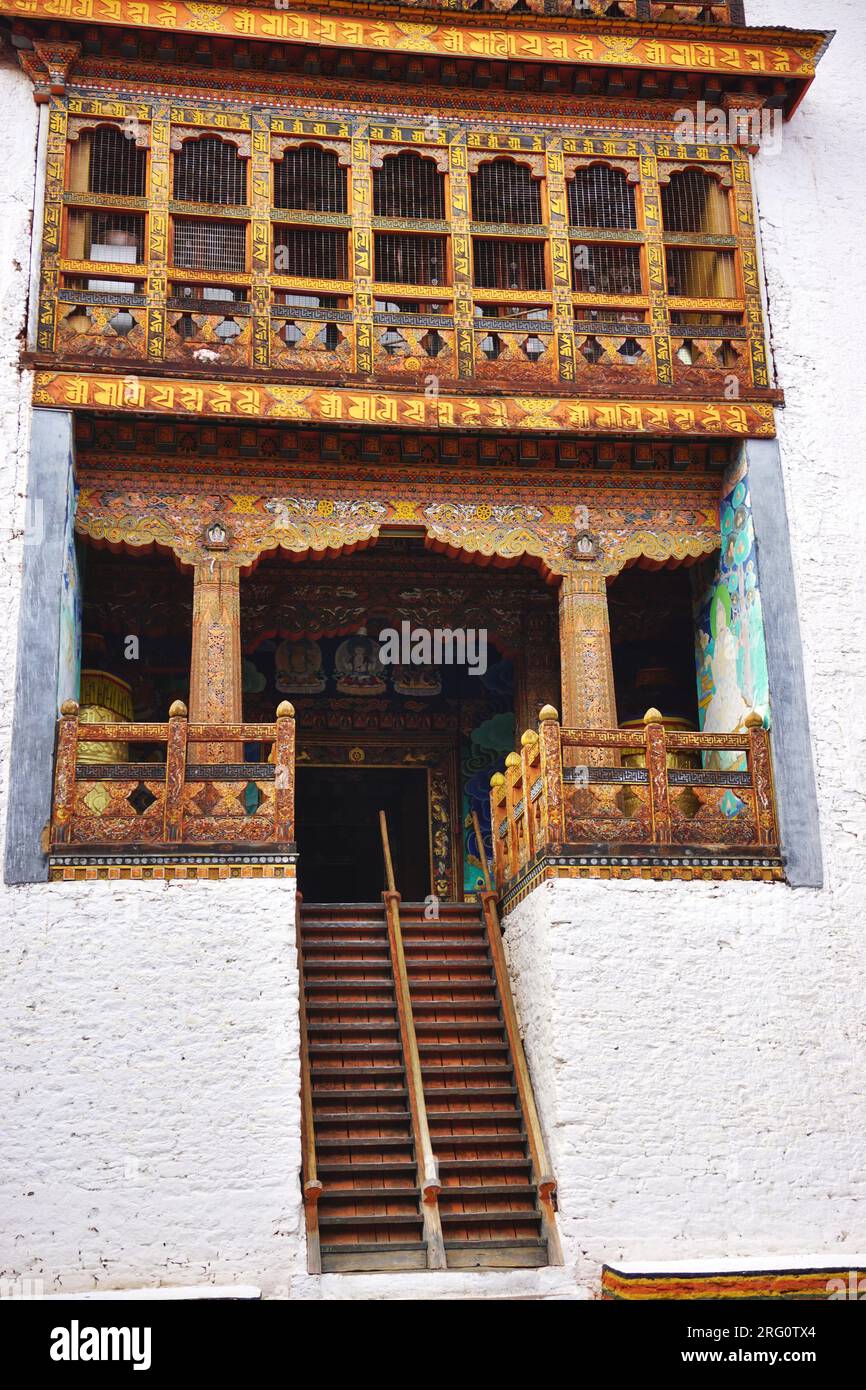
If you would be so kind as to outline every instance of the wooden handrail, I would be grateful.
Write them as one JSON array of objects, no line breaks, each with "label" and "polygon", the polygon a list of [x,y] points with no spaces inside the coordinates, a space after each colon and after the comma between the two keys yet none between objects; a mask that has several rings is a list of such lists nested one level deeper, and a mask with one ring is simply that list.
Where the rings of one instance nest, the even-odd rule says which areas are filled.
[{"label": "wooden handrail", "polygon": [[416,1156],[419,1188],[421,1193],[424,1237],[426,1243],[428,1268],[446,1269],[444,1241],[438,1203],[441,1181],[429,1131],[420,1058],[414,1022],[400,921],[400,895],[396,888],[385,812],[380,810],[379,819],[385,865],[387,889],[383,894],[402,1047],[407,1079],[411,1119]]},{"label": "wooden handrail", "polygon": [[321,1272],[321,1252],[318,1219],[318,1203],[324,1186],[318,1178],[315,1145],[315,1133],[310,1071],[309,1045],[306,1018],[306,1001],[301,928],[302,895],[298,893],[296,901],[296,931],[300,1008],[299,1013],[301,1097],[302,1186],[307,1242],[307,1273],[316,1274]]},{"label": "wooden handrail", "polygon": [[547,1242],[549,1262],[557,1266],[563,1264],[563,1254],[555,1217],[554,1198],[556,1183],[547,1155],[512,993],[499,920],[496,894],[491,890],[489,866],[477,814],[473,808],[472,816],[486,887],[481,894],[483,915],[501,1002],[517,1088],[525,1121],[542,1224]]}]

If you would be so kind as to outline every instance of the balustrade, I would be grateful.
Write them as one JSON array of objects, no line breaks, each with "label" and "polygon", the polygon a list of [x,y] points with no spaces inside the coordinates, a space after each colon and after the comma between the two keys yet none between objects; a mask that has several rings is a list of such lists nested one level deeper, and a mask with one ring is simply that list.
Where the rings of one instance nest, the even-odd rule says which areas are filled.
[{"label": "balustrade", "polygon": [[523,733],[520,751],[508,754],[505,771],[491,778],[492,835],[497,888],[502,892],[546,855],[593,869],[612,865],[640,870],[674,866],[679,870],[692,859],[696,868],[724,871],[735,877],[738,869],[778,878],[780,861],[768,732],[757,714],[747,715],[745,731],[728,735],[667,731],[657,710],[647,711],[641,729],[563,729],[550,705],[541,711],[539,730]]}]

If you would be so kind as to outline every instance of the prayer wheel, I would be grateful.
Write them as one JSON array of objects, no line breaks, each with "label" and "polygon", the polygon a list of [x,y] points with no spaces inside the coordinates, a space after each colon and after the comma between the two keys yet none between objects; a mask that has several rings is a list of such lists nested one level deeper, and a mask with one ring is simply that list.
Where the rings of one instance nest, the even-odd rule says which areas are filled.
[{"label": "prayer wheel", "polygon": [[[81,672],[80,722],[93,724],[128,723],[133,719],[132,693],[130,685],[118,677],[102,670],[90,669]],[[104,763],[127,762],[129,758],[129,745],[125,742],[79,741],[77,759],[83,763]]]}]

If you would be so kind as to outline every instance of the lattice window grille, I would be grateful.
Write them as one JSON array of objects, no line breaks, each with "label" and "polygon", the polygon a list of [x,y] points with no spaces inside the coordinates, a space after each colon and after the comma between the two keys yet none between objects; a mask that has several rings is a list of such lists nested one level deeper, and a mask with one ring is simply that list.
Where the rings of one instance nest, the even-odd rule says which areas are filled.
[{"label": "lattice window grille", "polygon": [[441,237],[403,235],[398,233],[375,233],[375,279],[381,283],[398,283],[440,286],[445,280],[445,239]]},{"label": "lattice window grille", "polygon": [[631,246],[612,246],[591,244],[572,245],[573,281],[573,290],[584,293],[637,295],[641,293],[640,248]]},{"label": "lattice window grille", "polygon": [[475,283],[477,287],[517,291],[545,289],[546,285],[544,251],[544,243],[532,241],[519,242],[475,238],[474,246]]},{"label": "lattice window grille", "polygon": [[637,228],[635,191],[623,172],[604,165],[592,165],[578,170],[568,184],[569,221],[572,226],[627,230]]},{"label": "lattice window grille", "polygon": [[507,160],[498,160],[482,165],[472,177],[472,207],[473,219],[478,222],[529,225],[540,225],[542,221],[540,182],[534,178],[527,166]]},{"label": "lattice window grille", "polygon": [[338,230],[283,227],[275,229],[274,270],[278,273],[301,278],[343,280],[348,277],[348,250],[347,233]]},{"label": "lattice window grille", "polygon": [[277,208],[344,214],[347,210],[347,169],[341,165],[336,153],[305,144],[297,149],[289,149],[274,167],[274,203]]},{"label": "lattice window grille", "polygon": [[83,132],[79,138],[88,150],[89,156],[87,188],[90,192],[117,196],[140,197],[146,195],[146,151],[135,144],[133,140],[114,127],[101,126],[91,132]]},{"label": "lattice window grille", "polygon": [[242,205],[246,203],[246,162],[242,160],[235,146],[215,137],[187,139],[174,159],[174,196],[176,200],[214,205]]},{"label": "lattice window grille", "polygon": [[[90,260],[116,262],[120,265],[142,263],[144,254],[144,215],[109,211],[76,211],[70,211],[69,219],[68,252],[71,258],[82,257]],[[132,292],[134,288],[131,284],[127,292]],[[95,284],[88,287],[94,290]]]},{"label": "lattice window grille", "polygon": [[708,298],[717,299],[736,298],[738,291],[734,252],[727,251],[697,250],[668,247],[666,253],[668,288],[670,295],[686,298]]},{"label": "lattice window grille", "polygon": [[700,170],[690,169],[670,174],[670,182],[661,186],[661,196],[664,228],[672,232],[692,232],[710,235],[725,235],[731,232],[729,203],[727,193],[716,179]]},{"label": "lattice window grille", "polygon": [[376,216],[439,220],[445,217],[444,177],[432,161],[409,151],[385,158],[381,168],[373,169],[373,211]]},{"label": "lattice window grille", "polygon": [[176,218],[174,222],[174,265],[189,269],[216,270],[227,272],[243,272],[246,267],[246,230],[244,224],[231,221],[208,221]]}]

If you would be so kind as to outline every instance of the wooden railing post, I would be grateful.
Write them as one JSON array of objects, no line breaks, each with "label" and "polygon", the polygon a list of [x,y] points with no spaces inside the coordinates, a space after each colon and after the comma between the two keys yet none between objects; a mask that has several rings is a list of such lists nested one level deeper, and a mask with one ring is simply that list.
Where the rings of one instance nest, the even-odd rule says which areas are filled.
[{"label": "wooden railing post", "polygon": [[756,833],[759,845],[778,845],[778,831],[776,819],[775,800],[769,737],[760,714],[753,710],[746,716],[745,724],[748,731],[749,747],[749,764],[753,790]]},{"label": "wooden railing post", "polygon": [[182,840],[184,787],[186,771],[188,726],[186,705],[178,699],[170,706],[166,743],[165,798],[163,812],[163,837],[166,842],[176,842]]},{"label": "wooden railing post", "polygon": [[651,707],[644,716],[645,738],[649,801],[653,839],[654,844],[671,844],[672,826],[667,769],[667,748],[663,717],[657,709]]},{"label": "wooden railing post", "polygon": [[500,890],[505,886],[508,876],[506,837],[499,832],[503,821],[504,791],[505,779],[502,773],[496,772],[490,778],[491,834],[494,862],[494,871],[496,883]]},{"label": "wooden railing post", "polygon": [[275,790],[274,795],[275,839],[276,843],[290,843],[294,841],[295,753],[296,729],[294,708],[290,702],[284,701],[279,704],[276,713],[275,767],[274,780]]},{"label": "wooden railing post", "polygon": [[537,756],[538,734],[532,730],[526,730],[521,737],[522,782],[524,807],[523,812],[527,849],[527,862],[531,861],[536,850],[535,831],[532,813],[532,771],[533,759]]},{"label": "wooden railing post", "polygon": [[50,838],[51,843],[61,844],[70,843],[76,791],[76,766],[79,720],[79,704],[70,699],[62,704],[57,744],[54,779],[53,811]]},{"label": "wooden railing post", "polygon": [[556,709],[550,705],[545,705],[539,713],[539,733],[543,807],[542,827],[543,837],[547,844],[560,845],[565,841],[564,816],[564,794],[561,732]]},{"label": "wooden railing post", "polygon": [[321,1273],[321,1251],[318,1218],[318,1203],[324,1186],[317,1175],[314,1116],[311,1087],[309,1046],[306,1017],[306,997],[301,933],[302,927],[301,909],[302,897],[298,894],[296,900],[296,932],[300,1003],[299,1018],[300,1047],[301,1097],[302,1185],[307,1243],[307,1273],[316,1274]]},{"label": "wooden railing post", "polygon": [[416,1155],[428,1268],[443,1269],[447,1266],[438,1200],[441,1182],[429,1130],[420,1057],[415,1029],[400,921],[401,895],[396,890],[385,812],[380,811],[379,815],[386,871],[387,888],[383,895],[403,1054],[405,1061],[411,1118]]},{"label": "wooden railing post", "polygon": [[520,870],[522,863],[520,851],[521,845],[520,829],[515,813],[518,801],[517,785],[520,778],[521,758],[517,752],[510,752],[505,759],[506,799],[507,826],[508,828],[507,839],[509,847],[509,858],[510,874],[516,874]]}]

